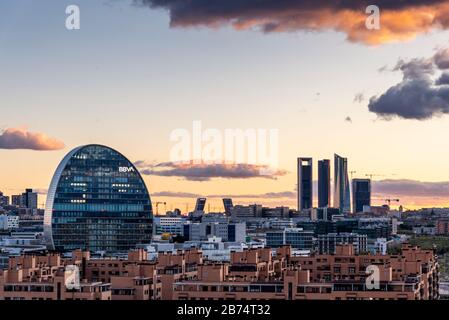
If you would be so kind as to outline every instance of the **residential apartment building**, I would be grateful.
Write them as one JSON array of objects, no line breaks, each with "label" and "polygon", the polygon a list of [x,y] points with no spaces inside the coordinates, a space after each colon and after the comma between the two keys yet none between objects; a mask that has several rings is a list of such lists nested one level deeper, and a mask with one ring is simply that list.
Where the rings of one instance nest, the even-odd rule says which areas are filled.
[{"label": "residential apartment building", "polygon": [[[107,258],[93,259],[88,252],[75,251],[70,258],[63,258],[58,254],[50,253],[46,255],[26,255],[10,258],[7,269],[0,271],[0,300],[66,300],[70,299],[93,300],[148,300],[152,299],[225,300],[242,300],[277,299],[288,300],[311,299],[336,300],[391,299],[423,300],[439,298],[439,270],[437,258],[432,251],[405,244],[400,255],[356,254],[352,244],[337,246],[335,254],[314,254],[307,256],[293,256],[291,246],[280,247],[274,250],[269,248],[255,248],[231,253],[229,262],[213,262],[204,260],[200,250],[190,250],[158,254],[157,260],[150,262],[144,249],[129,252],[127,259]],[[67,272],[67,266],[76,266],[80,272],[80,286],[70,287],[70,276]],[[377,283],[373,287],[366,279],[373,268],[377,270]]]},{"label": "residential apartment building", "polygon": [[[64,258],[60,255],[51,253],[44,256],[34,255],[25,255],[17,257],[10,257],[7,269],[0,271],[0,300],[67,300],[71,299],[80,300],[149,300],[172,299],[172,284],[177,281],[193,279],[197,273],[197,266],[203,262],[201,252],[195,249],[170,253],[159,253],[156,261],[149,261],[146,251],[140,249],[129,252],[127,259],[109,258],[98,259],[90,257],[90,253],[79,250],[72,252],[72,258]],[[80,274],[80,287],[75,289],[67,289],[68,276],[65,271],[68,265],[78,267]]]},{"label": "residential apartment building", "polygon": [[449,235],[449,219],[447,218],[441,218],[443,219],[439,219],[436,224],[436,233],[439,235]]},{"label": "residential apartment building", "polygon": [[[271,257],[262,249],[255,249],[240,253],[233,253],[229,264],[204,264],[199,266],[197,280],[181,281],[174,284],[174,299],[187,300],[257,300],[261,299],[302,300],[417,300],[438,299],[438,263],[432,251],[424,250],[408,245],[402,246],[402,254],[397,256],[385,255],[356,255],[352,245],[337,246],[336,254],[316,255],[305,257],[292,257],[290,247],[277,248],[275,255]],[[376,265],[379,271],[378,286],[372,288],[367,283],[367,267]]]}]

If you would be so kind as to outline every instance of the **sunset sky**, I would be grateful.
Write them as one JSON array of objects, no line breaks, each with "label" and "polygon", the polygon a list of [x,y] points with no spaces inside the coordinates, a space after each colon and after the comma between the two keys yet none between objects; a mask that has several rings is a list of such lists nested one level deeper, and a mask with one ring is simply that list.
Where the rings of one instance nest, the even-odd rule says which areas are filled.
[{"label": "sunset sky", "polygon": [[[350,170],[356,171],[354,178],[376,173],[374,188],[375,203],[383,204],[386,197],[398,197],[405,208],[449,205],[449,49],[449,1],[376,1],[381,10],[381,30],[367,30],[364,25],[366,1],[345,1],[346,5],[324,5],[317,1],[259,1],[256,8],[250,0],[205,1],[193,0],[184,5],[174,0],[39,0],[0,1],[0,190],[9,195],[18,193],[28,186],[45,192],[59,162],[73,147],[93,143],[104,144],[120,151],[141,168],[153,201],[167,201],[167,209],[192,207],[196,196],[212,194],[211,210],[222,210],[220,196],[234,196],[234,203],[257,203],[295,207],[296,157],[313,157],[315,170],[319,159],[333,159],[334,152],[347,157]],[[182,170],[168,163],[157,173],[151,170],[158,164],[168,162],[170,151],[174,144],[169,138],[173,130],[182,128],[192,130],[192,121],[201,121],[204,129],[279,129],[279,175],[258,177],[249,166],[208,169],[195,167]],[[65,29],[66,6],[77,4],[81,12],[81,30]],[[192,179],[191,172],[200,170],[206,176]]]}]

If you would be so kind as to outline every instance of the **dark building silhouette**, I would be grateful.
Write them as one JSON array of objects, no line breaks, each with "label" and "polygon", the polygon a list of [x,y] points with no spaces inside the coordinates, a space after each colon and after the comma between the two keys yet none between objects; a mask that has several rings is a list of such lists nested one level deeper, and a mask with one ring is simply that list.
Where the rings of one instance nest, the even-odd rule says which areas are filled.
[{"label": "dark building silhouette", "polygon": [[231,210],[233,207],[233,202],[231,198],[223,198],[223,203],[225,211],[225,212],[227,215],[231,215]]},{"label": "dark building silhouette", "polygon": [[193,211],[204,211],[206,202],[206,198],[197,198],[196,204],[195,206],[195,210]]},{"label": "dark building silhouette", "polygon": [[363,206],[371,206],[371,179],[353,179],[352,181],[353,213],[362,212],[363,210]]},{"label": "dark building silhouette", "polygon": [[312,158],[298,158],[297,166],[298,174],[298,210],[308,209],[312,208],[313,193],[312,188],[313,181],[312,168]]},{"label": "dark building silhouette", "polygon": [[330,206],[330,160],[326,159],[318,161],[318,207],[323,208],[321,207],[326,207]]}]

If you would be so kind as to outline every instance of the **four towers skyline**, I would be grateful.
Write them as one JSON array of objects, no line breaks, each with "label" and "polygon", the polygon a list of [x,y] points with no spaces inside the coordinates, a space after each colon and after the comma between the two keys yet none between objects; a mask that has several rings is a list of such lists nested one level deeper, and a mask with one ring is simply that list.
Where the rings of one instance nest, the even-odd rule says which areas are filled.
[{"label": "four towers skyline", "polygon": [[[347,158],[334,154],[334,186],[333,207],[338,208],[341,213],[351,213],[351,208],[350,183],[348,173],[348,162]],[[297,182],[298,210],[310,209],[313,208],[313,160],[309,157],[299,157],[297,160]],[[330,159],[323,159],[318,161],[318,207],[331,207],[331,198]],[[364,205],[370,205],[371,189],[370,179],[353,179],[361,182],[352,190],[357,193],[353,193],[353,208],[354,212],[358,212],[362,211]]]}]

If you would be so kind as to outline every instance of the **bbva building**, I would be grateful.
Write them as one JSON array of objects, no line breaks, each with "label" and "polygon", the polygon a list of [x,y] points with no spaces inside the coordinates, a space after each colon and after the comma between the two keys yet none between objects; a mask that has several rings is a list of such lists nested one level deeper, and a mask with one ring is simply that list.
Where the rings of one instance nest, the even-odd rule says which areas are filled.
[{"label": "bbva building", "polygon": [[65,251],[79,249],[93,251],[120,252],[134,248],[137,244],[150,242],[152,234],[152,221],[153,217],[151,200],[146,185],[136,167],[125,157],[117,151],[103,145],[87,145],[76,148],[67,154],[57,168],[48,191],[44,221],[44,236],[48,250]]}]

